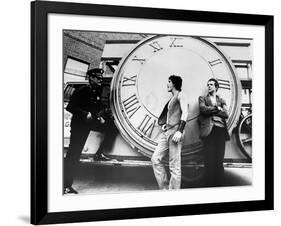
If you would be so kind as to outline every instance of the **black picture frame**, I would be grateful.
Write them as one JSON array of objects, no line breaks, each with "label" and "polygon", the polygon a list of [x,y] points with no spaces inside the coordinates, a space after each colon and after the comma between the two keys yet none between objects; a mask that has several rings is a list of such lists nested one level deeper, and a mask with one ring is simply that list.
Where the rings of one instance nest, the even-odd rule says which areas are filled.
[{"label": "black picture frame", "polygon": [[[31,224],[44,224],[78,222],[109,220],[174,216],[200,214],[219,213],[264,210],[272,210],[274,207],[274,185],[273,136],[274,97],[273,80],[273,26],[274,20],[273,16],[265,15],[256,15],[232,13],[212,12],[149,8],[120,6],[54,2],[35,1],[31,3]],[[261,200],[236,202],[214,203],[150,207],[81,211],[48,213],[48,110],[48,39],[48,14],[52,13],[63,14],[97,16],[108,16],[128,18],[137,18],[205,22],[248,25],[261,25],[265,27],[265,109],[265,178],[265,198]]]}]

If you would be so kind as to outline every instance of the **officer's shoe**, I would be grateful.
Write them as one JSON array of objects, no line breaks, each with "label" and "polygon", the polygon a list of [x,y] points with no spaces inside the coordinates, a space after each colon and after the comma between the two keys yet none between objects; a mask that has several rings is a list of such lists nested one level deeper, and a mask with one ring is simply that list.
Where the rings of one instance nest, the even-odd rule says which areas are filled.
[{"label": "officer's shoe", "polygon": [[111,159],[103,154],[104,153],[98,153],[94,155],[94,160],[97,161],[110,161]]},{"label": "officer's shoe", "polygon": [[78,193],[74,188],[70,187],[66,187],[65,189],[64,187],[64,194],[78,194]]}]

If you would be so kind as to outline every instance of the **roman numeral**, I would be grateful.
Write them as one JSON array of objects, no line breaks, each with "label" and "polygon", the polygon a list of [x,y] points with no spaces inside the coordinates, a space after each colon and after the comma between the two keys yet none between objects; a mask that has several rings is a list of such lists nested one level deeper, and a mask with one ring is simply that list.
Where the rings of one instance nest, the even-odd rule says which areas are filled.
[{"label": "roman numeral", "polygon": [[139,102],[136,96],[136,94],[134,94],[125,100],[123,102],[124,107],[127,114],[130,119],[139,109],[141,107]]},{"label": "roman numeral", "polygon": [[218,64],[221,64],[223,62],[219,59],[215,59],[217,60],[209,61],[208,61],[211,67],[212,65],[212,67]]},{"label": "roman numeral", "polygon": [[179,38],[175,37],[173,38],[171,38],[172,44],[171,42],[170,47],[183,47],[183,45],[178,43],[176,43],[176,41],[181,39],[183,38]]},{"label": "roman numeral", "polygon": [[231,82],[227,80],[217,79],[217,80],[219,84],[219,88],[223,89],[227,89],[230,90],[231,88],[230,83]]},{"label": "roman numeral", "polygon": [[163,49],[157,41],[155,41],[149,44],[149,46],[151,46],[154,50],[154,52],[156,52],[162,49]]},{"label": "roman numeral", "polygon": [[125,86],[135,86],[136,84],[136,80],[137,76],[136,75],[129,78],[127,77],[124,77],[122,85],[122,87]]},{"label": "roman numeral", "polygon": [[146,114],[144,118],[140,124],[137,128],[146,136],[150,138],[152,134],[152,132],[154,128],[156,122],[155,118],[154,121],[150,116]]},{"label": "roman numeral", "polygon": [[137,56],[133,56],[135,57],[131,60],[133,61],[137,61],[141,63],[142,64],[147,60],[144,58],[138,58]]}]

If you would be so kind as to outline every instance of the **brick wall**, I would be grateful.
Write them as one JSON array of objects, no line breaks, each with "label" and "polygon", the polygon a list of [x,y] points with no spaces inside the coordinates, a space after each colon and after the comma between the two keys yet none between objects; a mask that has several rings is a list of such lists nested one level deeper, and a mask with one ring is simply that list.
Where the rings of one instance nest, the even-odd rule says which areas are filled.
[{"label": "brick wall", "polygon": [[99,66],[104,46],[106,40],[141,40],[144,36],[141,34],[116,33],[102,32],[77,31],[71,30],[65,30],[63,33],[63,57],[64,67],[69,56],[86,62],[90,64],[90,69]]}]

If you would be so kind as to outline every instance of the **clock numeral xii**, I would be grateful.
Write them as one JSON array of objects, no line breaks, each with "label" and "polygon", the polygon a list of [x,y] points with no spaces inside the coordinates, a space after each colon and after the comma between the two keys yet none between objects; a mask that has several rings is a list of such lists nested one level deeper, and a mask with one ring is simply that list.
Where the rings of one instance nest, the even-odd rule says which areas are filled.
[{"label": "clock numeral xii", "polygon": [[178,40],[181,40],[183,38],[179,38],[175,37],[176,38],[171,38],[172,43],[171,43],[169,47],[183,47],[183,45],[178,43]]}]

